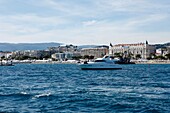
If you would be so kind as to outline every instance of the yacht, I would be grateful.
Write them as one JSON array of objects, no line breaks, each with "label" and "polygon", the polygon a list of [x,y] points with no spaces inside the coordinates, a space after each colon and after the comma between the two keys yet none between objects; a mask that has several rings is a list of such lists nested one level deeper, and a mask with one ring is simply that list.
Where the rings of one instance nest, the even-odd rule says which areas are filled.
[{"label": "yacht", "polygon": [[105,56],[102,58],[97,58],[96,60],[88,62],[86,61],[80,64],[79,65],[82,70],[111,70],[122,69],[121,66],[122,65],[116,64],[117,60],[112,58],[111,56]]}]

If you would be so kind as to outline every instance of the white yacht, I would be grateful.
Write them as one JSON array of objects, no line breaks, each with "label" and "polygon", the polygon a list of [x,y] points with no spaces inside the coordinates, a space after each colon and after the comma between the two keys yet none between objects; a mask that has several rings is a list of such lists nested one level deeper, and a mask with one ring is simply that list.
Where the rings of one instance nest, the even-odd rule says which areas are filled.
[{"label": "white yacht", "polygon": [[88,62],[85,62],[81,64],[79,64],[80,68],[83,70],[111,70],[122,69],[121,66],[121,65],[114,63],[118,60],[113,59],[109,56],[105,56],[102,58],[97,58],[95,61],[91,62],[92,61]]}]

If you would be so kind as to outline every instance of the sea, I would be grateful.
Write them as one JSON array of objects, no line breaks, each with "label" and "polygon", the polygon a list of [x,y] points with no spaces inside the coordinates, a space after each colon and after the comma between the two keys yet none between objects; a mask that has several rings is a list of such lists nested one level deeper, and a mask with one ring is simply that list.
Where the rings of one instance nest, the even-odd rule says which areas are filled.
[{"label": "sea", "polygon": [[82,70],[75,64],[17,64],[14,66],[0,66],[0,113],[67,113],[170,113],[170,64],[146,64],[126,65],[122,65],[122,70]]}]

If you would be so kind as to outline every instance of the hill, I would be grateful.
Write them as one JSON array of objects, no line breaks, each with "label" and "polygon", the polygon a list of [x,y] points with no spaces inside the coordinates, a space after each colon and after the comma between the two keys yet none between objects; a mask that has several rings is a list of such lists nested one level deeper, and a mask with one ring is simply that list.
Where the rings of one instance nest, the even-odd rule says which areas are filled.
[{"label": "hill", "polygon": [[12,43],[0,43],[0,51],[9,51],[24,50],[43,50],[48,48],[46,47],[55,47],[61,45],[62,45],[62,43],[58,43],[53,42],[49,43],[16,43],[18,44]]},{"label": "hill", "polygon": [[156,48],[157,49],[165,47],[170,46],[170,42],[162,44],[156,44],[154,45]]}]

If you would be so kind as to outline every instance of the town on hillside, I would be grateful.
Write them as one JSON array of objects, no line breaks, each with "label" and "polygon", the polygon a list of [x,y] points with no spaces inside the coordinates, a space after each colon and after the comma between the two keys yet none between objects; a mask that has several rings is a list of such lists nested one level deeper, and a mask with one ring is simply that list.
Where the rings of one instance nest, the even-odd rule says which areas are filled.
[{"label": "town on hillside", "polygon": [[105,55],[109,55],[115,57],[113,58],[123,59],[127,62],[133,61],[139,63],[143,63],[147,62],[154,63],[154,62],[159,63],[169,63],[170,57],[170,44],[168,43],[163,46],[161,44],[153,45],[149,44],[147,40],[146,42],[142,43],[126,44],[119,44],[113,45],[111,42],[110,45],[105,45],[88,48],[81,48],[72,44],[68,45],[52,47],[48,47],[47,49],[43,50],[23,50],[9,51],[5,51],[1,50],[0,55],[1,64],[8,61],[15,63],[35,63],[64,62],[78,62],[81,60],[88,59],[93,59],[105,56]]}]

